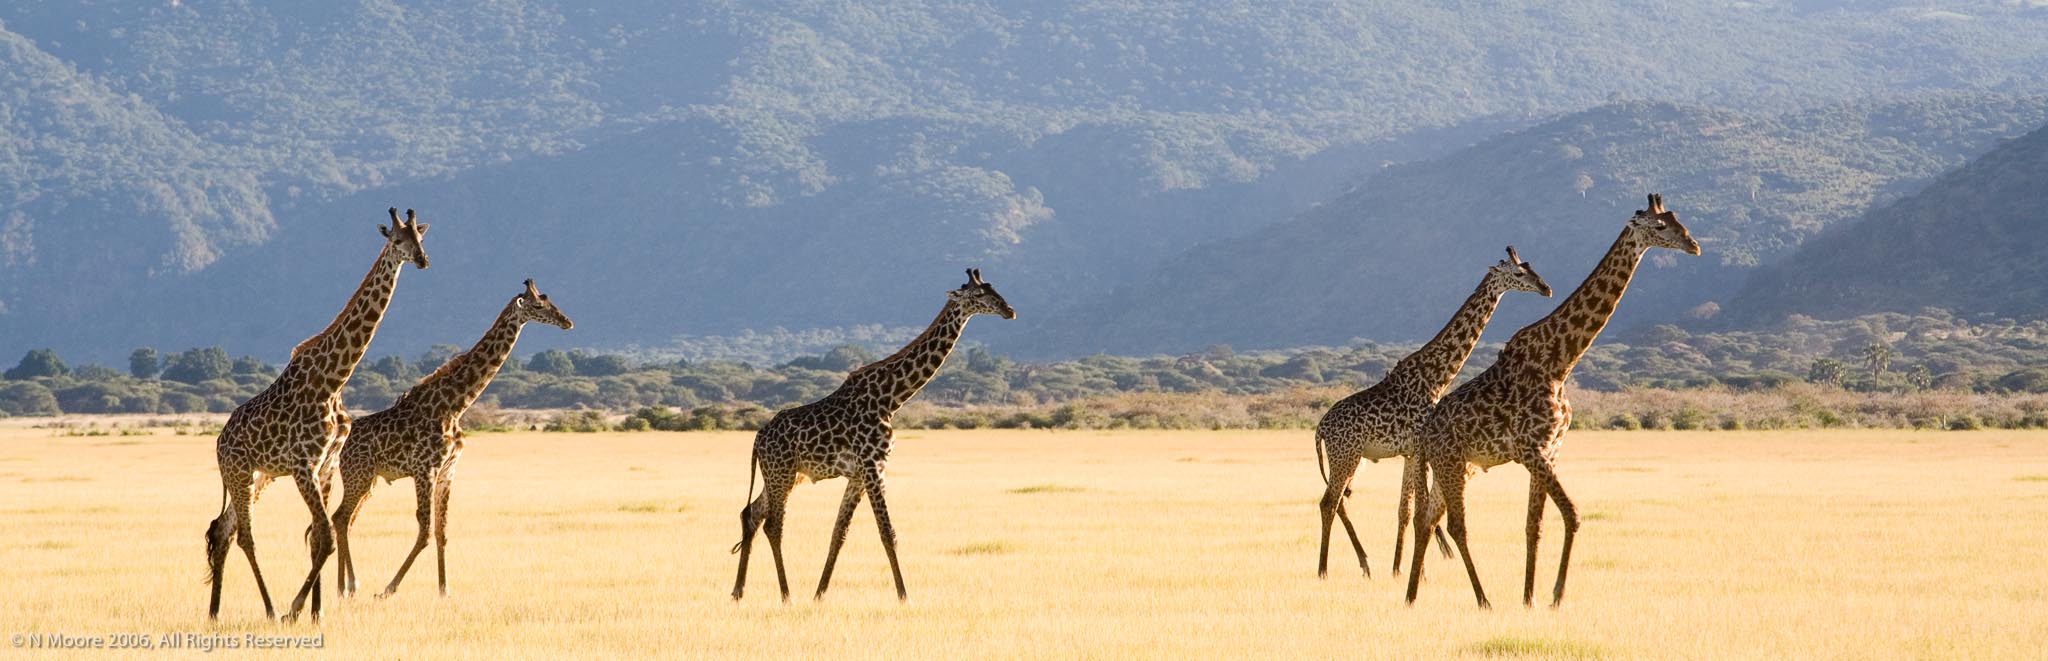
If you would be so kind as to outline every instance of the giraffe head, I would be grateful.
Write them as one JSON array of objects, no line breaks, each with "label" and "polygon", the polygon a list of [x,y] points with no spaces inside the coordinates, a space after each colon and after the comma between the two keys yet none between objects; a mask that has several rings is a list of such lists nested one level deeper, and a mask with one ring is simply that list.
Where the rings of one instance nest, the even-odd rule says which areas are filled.
[{"label": "giraffe head", "polygon": [[983,281],[978,269],[967,269],[969,280],[958,289],[947,292],[949,300],[960,307],[967,315],[984,314],[997,314],[1006,319],[1014,319],[1016,315],[1015,311],[991,285]]},{"label": "giraffe head", "polygon": [[403,261],[410,261],[418,268],[423,269],[428,267],[428,257],[421,244],[422,238],[429,228],[429,224],[416,222],[414,210],[407,209],[404,220],[400,220],[397,209],[393,207],[388,210],[392,220],[392,227],[379,225],[380,232],[387,238],[388,246]]},{"label": "giraffe head", "polygon": [[1629,221],[1629,230],[1647,246],[1679,250],[1691,255],[1701,255],[1701,248],[1673,213],[1664,209],[1660,194],[1653,193],[1648,196],[1648,208],[1637,211]]},{"label": "giraffe head", "polygon": [[567,330],[573,328],[573,322],[544,294],[538,292],[532,279],[527,279],[524,284],[526,290],[515,297],[511,304],[517,312],[515,316],[516,321],[523,324],[530,321],[548,324]]},{"label": "giraffe head", "polygon": [[1506,248],[1508,258],[1489,268],[1488,282],[1502,291],[1515,290],[1533,292],[1545,297],[1552,296],[1552,289],[1533,269],[1529,263],[1519,260],[1515,250],[1511,245]]}]

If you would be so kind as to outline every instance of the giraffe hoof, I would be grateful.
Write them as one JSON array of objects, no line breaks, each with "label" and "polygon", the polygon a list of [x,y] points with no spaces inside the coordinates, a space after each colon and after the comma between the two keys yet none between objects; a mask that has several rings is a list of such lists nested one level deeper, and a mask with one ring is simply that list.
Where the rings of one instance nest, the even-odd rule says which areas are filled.
[{"label": "giraffe hoof", "polygon": [[379,600],[383,600],[387,599],[395,594],[395,590],[387,590],[376,595],[375,598]]}]

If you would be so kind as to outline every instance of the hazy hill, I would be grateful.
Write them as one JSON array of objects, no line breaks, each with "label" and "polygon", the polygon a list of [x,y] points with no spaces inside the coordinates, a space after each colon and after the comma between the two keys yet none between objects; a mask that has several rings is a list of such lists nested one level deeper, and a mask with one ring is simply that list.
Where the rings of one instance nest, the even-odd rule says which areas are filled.
[{"label": "hazy hill", "polygon": [[1760,271],[1730,304],[1728,323],[1767,323],[1796,313],[1826,319],[1844,318],[1876,312],[1915,311],[1931,306],[1948,309],[1960,315],[2036,319],[2048,316],[2048,247],[2043,242],[2048,216],[2048,127],[2010,141],[1938,179],[1921,191],[1820,236],[1772,267]]},{"label": "hazy hill", "polygon": [[[1491,139],[1437,160],[1389,167],[1351,191],[1275,228],[1194,248],[1132,285],[1047,322],[1015,346],[1030,353],[1063,354],[1078,346],[1115,352],[1185,351],[1216,343],[1255,348],[1339,343],[1354,337],[1400,340],[1425,338],[1436,330],[1509,243],[1562,293],[1576,286],[1649,192],[1660,191],[1704,246],[1703,258],[1651,253],[1616,317],[1617,328],[1707,314],[1728,297],[1755,266],[1770,263],[1814,233],[1861,214],[2045,119],[2043,100],[1952,98],[1889,104],[1854,104],[1773,117],[1663,104],[1623,104],[1575,114]],[[1493,323],[1509,330],[1538,317],[1556,302],[1511,293]]]},{"label": "hazy hill", "polygon": [[[673,333],[922,321],[929,288],[968,263],[987,264],[1032,311],[1107,291],[1190,246],[1283,221],[1379,162],[1440,155],[1496,129],[1621,98],[1740,102],[1740,112],[1774,112],[1879,93],[2048,92],[2047,10],[1973,3],[1539,3],[1448,9],[1409,4],[905,2],[851,4],[627,1],[592,5],[539,0],[475,3],[22,0],[0,7],[0,320],[7,342],[112,360],[134,344],[216,343],[277,359],[340,295],[307,293],[337,280],[309,250],[352,245],[334,223],[366,223],[392,203],[487,232],[436,235],[443,251],[520,255],[517,236],[558,226],[582,229],[544,235],[553,270],[507,260],[506,272],[452,269],[443,301],[473,299],[503,279],[552,273],[596,314],[577,341],[659,343]],[[454,310],[389,341],[407,353],[472,331]],[[334,273],[358,271],[353,252],[343,249]],[[242,309],[273,310],[275,320],[234,317]],[[687,289],[656,310],[648,299]]]}]

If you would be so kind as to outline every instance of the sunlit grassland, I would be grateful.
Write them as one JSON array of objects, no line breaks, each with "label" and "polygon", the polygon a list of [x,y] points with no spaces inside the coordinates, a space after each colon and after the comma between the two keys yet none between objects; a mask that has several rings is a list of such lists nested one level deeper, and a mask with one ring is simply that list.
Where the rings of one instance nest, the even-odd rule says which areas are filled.
[{"label": "sunlit grassland", "polygon": [[[888,484],[911,600],[897,604],[869,510],[860,509],[826,600],[811,600],[843,481],[797,488],[785,540],[794,599],[780,603],[765,543],[759,543],[745,601],[730,600],[749,433],[475,434],[468,443],[451,503],[450,597],[435,596],[431,547],[393,599],[373,600],[413,540],[411,484],[379,485],[354,534],[363,598],[338,600],[329,563],[327,619],[318,628],[264,623],[246,562],[230,553],[222,624],[207,626],[202,533],[220,498],[210,436],[66,436],[8,421],[0,439],[0,633],[324,632],[328,651],[403,658],[599,655],[986,657],[1042,656],[1425,657],[2032,657],[2048,640],[2048,431],[1574,432],[1559,470],[1585,519],[1563,608],[1520,606],[1527,474],[1509,465],[1475,477],[1470,494],[1472,544],[1495,610],[1477,611],[1459,563],[1433,554],[1419,603],[1402,605],[1403,580],[1389,574],[1398,461],[1364,467],[1349,507],[1373,560],[1373,578],[1360,576],[1339,528],[1327,581],[1314,577],[1319,483],[1308,432],[913,431],[900,434]],[[266,577],[282,609],[306,571],[303,504],[288,481],[271,485],[254,515]],[[1553,577],[1561,528],[1550,508],[1537,583],[1542,594]]]}]

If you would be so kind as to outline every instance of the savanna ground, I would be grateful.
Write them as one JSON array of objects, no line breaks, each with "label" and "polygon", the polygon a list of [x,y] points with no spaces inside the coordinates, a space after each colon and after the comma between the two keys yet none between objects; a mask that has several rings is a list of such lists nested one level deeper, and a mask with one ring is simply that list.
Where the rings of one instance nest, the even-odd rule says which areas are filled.
[{"label": "savanna ground", "polygon": [[[451,504],[450,597],[436,597],[430,547],[393,599],[374,600],[414,538],[410,484],[380,485],[354,535],[363,596],[346,602],[331,595],[321,626],[266,624],[245,561],[230,553],[221,624],[206,625],[202,532],[220,502],[210,435],[74,436],[15,420],[0,428],[0,633],[323,633],[326,652],[370,657],[745,656],[1023,657],[1742,657],[1747,658],[2034,657],[2048,641],[2048,432],[1577,432],[1569,438],[1560,472],[1586,519],[1562,609],[1519,605],[1527,474],[1509,465],[1474,478],[1472,543],[1495,610],[1477,611],[1460,565],[1433,553],[1419,603],[1402,605],[1403,579],[1389,575],[1397,462],[1365,466],[1351,508],[1373,561],[1373,579],[1360,576],[1339,530],[1327,581],[1314,577],[1319,485],[1308,432],[1169,432],[921,431],[901,433],[888,484],[911,600],[898,604],[867,507],[860,509],[827,599],[811,600],[843,481],[797,489],[785,541],[794,601],[780,603],[764,543],[759,546],[744,602],[730,600],[749,433],[479,434],[470,439]],[[259,553],[281,610],[304,575],[306,510],[287,482],[267,490],[255,513]],[[1538,593],[1548,591],[1561,535],[1553,506],[1546,526]],[[220,656],[278,653],[222,649]]]}]

